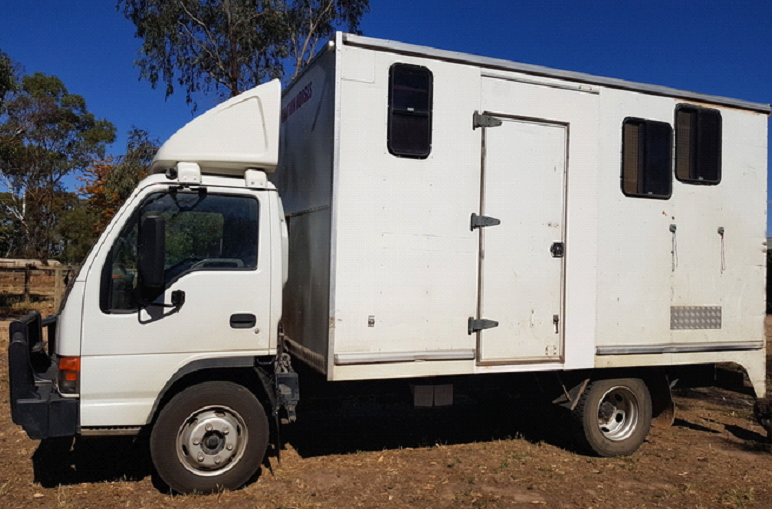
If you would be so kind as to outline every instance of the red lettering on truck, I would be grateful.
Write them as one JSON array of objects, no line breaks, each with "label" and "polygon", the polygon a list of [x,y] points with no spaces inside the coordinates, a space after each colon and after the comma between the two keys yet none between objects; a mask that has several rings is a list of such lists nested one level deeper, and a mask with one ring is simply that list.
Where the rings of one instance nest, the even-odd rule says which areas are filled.
[{"label": "red lettering on truck", "polygon": [[309,82],[306,86],[301,89],[282,109],[281,114],[281,121],[282,123],[299,109],[313,97],[313,82]]}]

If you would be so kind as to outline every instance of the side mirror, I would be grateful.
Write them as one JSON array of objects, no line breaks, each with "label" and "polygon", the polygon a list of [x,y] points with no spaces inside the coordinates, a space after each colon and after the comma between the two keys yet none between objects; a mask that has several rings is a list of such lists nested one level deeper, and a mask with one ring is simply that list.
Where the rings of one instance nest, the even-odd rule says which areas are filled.
[{"label": "side mirror", "polygon": [[142,220],[139,227],[138,250],[138,272],[139,278],[138,282],[141,299],[151,301],[164,291],[165,237],[165,221],[163,217],[157,216],[150,216]]}]

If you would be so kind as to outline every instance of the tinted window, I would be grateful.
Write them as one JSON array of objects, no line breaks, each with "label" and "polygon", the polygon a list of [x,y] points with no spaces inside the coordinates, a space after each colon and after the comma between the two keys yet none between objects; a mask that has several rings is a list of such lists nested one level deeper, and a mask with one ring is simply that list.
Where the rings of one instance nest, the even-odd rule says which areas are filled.
[{"label": "tinted window", "polygon": [[398,156],[424,158],[428,156],[431,150],[432,112],[432,91],[433,77],[431,72],[425,67],[405,64],[394,64],[390,69],[389,94],[389,112],[387,142],[390,153]]},{"label": "tinted window", "polygon": [[167,285],[185,273],[196,270],[254,270],[257,266],[258,214],[258,201],[252,197],[179,192],[153,194],[146,198],[140,210],[134,213],[111,248],[103,270],[100,303],[102,310],[107,312],[136,310],[138,306],[137,289],[137,246],[139,217],[160,216],[165,219],[165,284]]},{"label": "tinted window", "polygon": [[668,123],[634,118],[627,118],[623,123],[622,170],[622,189],[625,195],[632,196],[655,198],[670,198],[672,185],[671,170],[672,155],[671,151],[672,129]]},{"label": "tinted window", "polygon": [[721,164],[722,120],[718,110],[688,105],[679,105],[676,109],[676,177],[681,181],[693,184],[718,184],[721,179]]}]

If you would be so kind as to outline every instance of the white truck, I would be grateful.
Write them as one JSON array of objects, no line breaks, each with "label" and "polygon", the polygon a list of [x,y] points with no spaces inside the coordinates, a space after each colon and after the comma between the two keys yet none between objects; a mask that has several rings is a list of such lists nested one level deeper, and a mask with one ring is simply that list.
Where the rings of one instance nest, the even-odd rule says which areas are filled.
[{"label": "white truck", "polygon": [[149,433],[152,460],[161,479],[178,493],[240,487],[257,471],[281,417],[291,422],[300,392],[290,359],[310,366],[329,381],[404,378],[414,384],[416,403],[429,406],[451,403],[453,380],[460,376],[510,373],[516,390],[524,372],[540,378],[549,398],[573,411],[580,446],[602,456],[630,454],[644,441],[654,417],[672,418],[671,383],[720,362],[741,366],[759,398],[765,395],[765,293],[767,178],[767,120],[771,106],[339,33],[282,95],[277,81],[236,96],[188,123],[161,147],[146,178],[118,212],[87,257],[58,315],[43,319],[35,312],[11,325],[9,355],[12,415],[32,438]]}]

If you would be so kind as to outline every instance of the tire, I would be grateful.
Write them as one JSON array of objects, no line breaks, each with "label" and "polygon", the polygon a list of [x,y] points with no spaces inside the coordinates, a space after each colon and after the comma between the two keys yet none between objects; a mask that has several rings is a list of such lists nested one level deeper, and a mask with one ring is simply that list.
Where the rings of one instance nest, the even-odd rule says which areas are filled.
[{"label": "tire", "polygon": [[172,491],[180,493],[209,493],[223,489],[235,490],[241,487],[253,477],[264,459],[269,437],[269,427],[267,417],[263,407],[253,393],[244,387],[230,382],[204,382],[187,388],[172,398],[161,411],[151,433],[150,450],[153,463],[160,478]]},{"label": "tire", "polygon": [[645,383],[639,379],[608,379],[595,381],[588,385],[573,412],[573,425],[575,438],[579,446],[587,452],[603,457],[609,457],[630,455],[638,449],[648,435],[652,417],[652,405],[650,393]]}]

